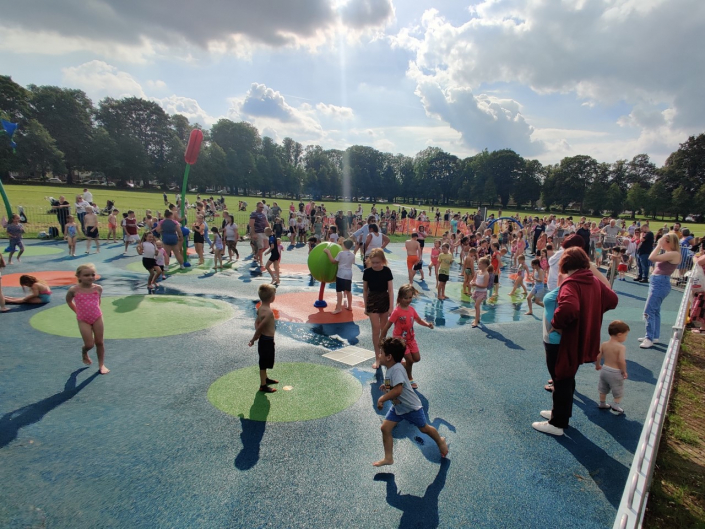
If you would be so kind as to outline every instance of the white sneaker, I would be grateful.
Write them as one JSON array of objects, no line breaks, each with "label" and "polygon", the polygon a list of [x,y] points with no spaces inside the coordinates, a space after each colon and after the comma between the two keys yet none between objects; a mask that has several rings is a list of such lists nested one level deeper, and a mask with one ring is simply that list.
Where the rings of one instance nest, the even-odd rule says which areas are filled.
[{"label": "white sneaker", "polygon": [[[655,344],[660,343],[660,340],[658,339],[653,339],[652,342],[653,343]],[[640,342],[644,342],[642,341],[646,340],[646,337],[641,337],[637,339]]]},{"label": "white sneaker", "polygon": [[610,406],[612,410],[618,414],[623,414],[624,412],[623,408],[621,408],[618,404],[614,403],[611,403]]},{"label": "white sneaker", "polygon": [[547,421],[542,422],[536,422],[532,423],[532,427],[540,432],[550,434],[556,436],[560,436],[564,435],[564,431],[562,428],[558,428],[552,425]]},{"label": "white sneaker", "polygon": [[650,348],[653,346],[653,342],[650,340],[645,338],[641,343],[639,347],[642,348],[647,349],[645,348]]},{"label": "white sneaker", "polygon": [[552,415],[552,411],[550,410],[542,410],[540,413],[540,415],[544,418],[548,420],[550,420]]}]

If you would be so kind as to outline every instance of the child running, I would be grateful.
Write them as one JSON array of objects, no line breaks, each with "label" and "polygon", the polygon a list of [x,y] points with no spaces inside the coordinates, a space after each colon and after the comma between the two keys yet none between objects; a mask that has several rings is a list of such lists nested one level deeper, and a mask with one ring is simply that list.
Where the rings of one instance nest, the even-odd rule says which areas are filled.
[{"label": "child running", "polygon": [[534,284],[532,290],[527,298],[528,310],[525,314],[528,315],[533,315],[532,304],[532,300],[537,300],[538,305],[544,293],[544,280],[545,272],[541,267],[541,263],[540,259],[534,258],[531,263],[533,271],[533,280]]},{"label": "child running", "polygon": [[157,248],[154,242],[154,236],[150,231],[144,233],[139,244],[137,246],[137,253],[142,256],[142,262],[143,266],[149,273],[149,277],[147,286],[149,290],[156,288],[156,280],[161,274],[161,270],[157,265],[156,256],[157,258]]},{"label": "child running", "polygon": [[491,267],[489,258],[484,257],[478,260],[478,270],[474,278],[471,282],[471,286],[475,287],[472,295],[475,305],[475,318],[472,324],[473,329],[480,324],[481,308],[483,302],[487,297],[487,292],[489,284],[490,274],[489,268]]},{"label": "child running", "polygon": [[422,320],[411,304],[412,300],[420,293],[410,284],[400,286],[398,293],[397,300],[397,306],[392,312],[387,323],[381,331],[381,341],[384,342],[389,328],[394,324],[393,337],[403,339],[406,345],[405,358],[405,367],[407,375],[413,389],[417,389],[418,385],[413,378],[412,372],[413,364],[420,361],[420,353],[418,345],[415,339],[415,333],[413,327],[414,321],[423,326],[433,329],[434,327],[433,323]]},{"label": "child running", "polygon": [[85,206],[86,212],[84,219],[84,225],[86,240],[86,250],[85,254],[90,254],[91,242],[94,241],[96,246],[96,252],[100,254],[99,229],[99,221],[97,216],[91,206]]},{"label": "child running", "polygon": [[68,214],[67,219],[67,223],[65,226],[65,234],[64,239],[67,241],[68,245],[69,256],[75,256],[76,252],[76,245],[77,231],[78,229],[73,216]]},{"label": "child running", "polygon": [[450,267],[454,260],[453,256],[450,252],[450,243],[444,243],[441,248],[441,253],[439,256],[439,263],[437,285],[437,299],[442,300],[448,299],[445,295],[445,287],[450,275]]},{"label": "child running", "polygon": [[[332,314],[337,314],[341,313],[343,308],[352,311],[352,292],[351,292],[353,272],[352,267],[355,261],[355,255],[352,251],[354,244],[352,240],[346,239],[343,243],[344,250],[340,251],[335,258],[332,256],[329,249],[325,247],[324,252],[327,256],[331,264],[338,264],[336,276],[336,287],[337,301],[336,306]],[[347,306],[343,306],[343,295],[345,295],[347,302]]]},{"label": "child running", "polygon": [[92,264],[84,264],[77,267],[76,274],[78,284],[70,288],[66,296],[66,301],[69,306],[76,314],[79,328],[84,344],[82,348],[83,363],[90,366],[92,362],[88,354],[95,344],[100,374],[106,374],[110,371],[104,364],[105,351],[103,342],[104,324],[100,307],[102,291],[102,286],[94,284],[96,273],[96,267]]},{"label": "child running", "polygon": [[384,458],[374,463],[373,466],[378,467],[393,464],[393,430],[400,421],[406,420],[418,427],[420,431],[430,436],[436,443],[443,458],[448,454],[448,446],[444,437],[441,437],[436,429],[428,423],[421,401],[412,388],[405,370],[401,364],[405,356],[406,344],[400,338],[388,338],[382,343],[383,357],[383,363],[387,369],[385,376],[385,382],[379,389],[385,393],[378,400],[377,409],[383,409],[385,401],[389,400],[393,401],[393,406],[389,409],[381,426],[384,450]]},{"label": "child running", "polygon": [[272,228],[266,227],[264,233],[268,238],[269,248],[264,253],[264,255],[270,255],[268,262],[267,260],[266,269],[272,279],[271,283],[275,286],[279,286],[279,274],[281,254],[280,255],[279,247],[276,236],[272,232]]},{"label": "child running", "polygon": [[441,242],[438,238],[434,241],[434,245],[431,251],[431,255],[429,264],[428,269],[429,276],[432,276],[432,271],[435,267],[435,273],[436,281],[438,274],[439,256],[441,252]]},{"label": "child running", "polygon": [[166,251],[163,247],[162,241],[158,239],[155,239],[156,243],[157,250],[156,259],[156,265],[160,270],[161,281],[162,280],[166,279],[164,272],[167,255]]},{"label": "child running", "polygon": [[276,290],[274,286],[270,284],[261,284],[258,289],[258,295],[261,301],[261,305],[257,310],[257,316],[255,322],[255,333],[248,345],[253,346],[255,342],[258,342],[258,350],[260,374],[260,384],[259,391],[266,393],[272,393],[276,392],[276,388],[271,388],[270,385],[278,384],[278,380],[270,379],[267,375],[267,369],[271,369],[274,367],[275,355],[275,344],[274,339],[276,327],[276,323],[271,305],[275,298]]},{"label": "child running", "polygon": [[12,265],[12,258],[17,248],[20,248],[17,257],[17,262],[20,262],[21,257],[24,252],[24,246],[22,241],[22,237],[24,233],[24,227],[20,222],[20,218],[18,214],[12,214],[11,222],[7,225],[6,229],[9,239],[9,254],[7,264]]},{"label": "child running", "polygon": [[[611,409],[619,414],[625,413],[621,403],[623,392],[624,380],[628,378],[626,362],[626,349],[623,345],[627,338],[630,328],[625,322],[618,320],[612,321],[607,329],[611,339],[602,343],[594,367],[601,372],[598,385],[599,399],[598,408],[603,409]],[[611,392],[614,400],[612,404],[606,404],[606,395]]]},{"label": "child running", "polygon": [[520,255],[517,259],[517,268],[516,277],[514,282],[514,286],[512,290],[509,294],[510,297],[514,295],[517,289],[520,287],[523,289],[523,295],[525,296],[529,295],[527,289],[524,283],[524,279],[526,274],[531,274],[531,272],[526,264],[526,259],[525,255]]}]

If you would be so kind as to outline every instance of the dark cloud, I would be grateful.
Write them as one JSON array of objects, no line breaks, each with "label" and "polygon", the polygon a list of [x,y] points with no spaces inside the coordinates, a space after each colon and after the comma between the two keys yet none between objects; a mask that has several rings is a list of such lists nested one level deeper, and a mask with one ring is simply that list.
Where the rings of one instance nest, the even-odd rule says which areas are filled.
[{"label": "dark cloud", "polygon": [[[318,31],[326,29],[337,23],[340,17],[329,0],[219,0],[197,1],[175,0],[96,0],[89,2],[82,0],[64,0],[60,1],[30,0],[16,1],[0,0],[2,16],[1,26],[34,31],[56,32],[67,37],[82,37],[94,40],[134,44],[146,39],[171,44],[185,41],[203,47],[210,42],[226,41],[233,36],[244,36],[250,41],[276,46],[294,43],[297,38],[314,37]],[[343,8],[344,16],[352,28],[359,29],[382,24],[393,11],[390,0],[351,0]]]}]

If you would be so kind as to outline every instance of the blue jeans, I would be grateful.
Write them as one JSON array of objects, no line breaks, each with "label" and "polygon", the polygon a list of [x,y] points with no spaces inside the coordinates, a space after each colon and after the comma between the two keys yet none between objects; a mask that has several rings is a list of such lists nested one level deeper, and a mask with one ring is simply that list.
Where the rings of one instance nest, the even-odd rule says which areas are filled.
[{"label": "blue jeans", "polygon": [[649,272],[649,254],[637,254],[638,273],[638,277],[644,280],[648,280]]},{"label": "blue jeans", "polygon": [[671,291],[670,276],[666,275],[652,275],[649,287],[649,293],[644,310],[644,314],[646,321],[646,331],[645,338],[652,340],[660,338],[660,329],[661,323],[660,308],[663,301]]}]

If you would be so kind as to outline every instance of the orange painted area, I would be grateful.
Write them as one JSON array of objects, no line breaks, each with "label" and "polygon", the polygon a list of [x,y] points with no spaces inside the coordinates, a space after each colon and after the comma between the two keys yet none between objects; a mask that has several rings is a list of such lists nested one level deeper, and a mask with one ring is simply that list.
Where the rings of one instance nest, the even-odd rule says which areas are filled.
[{"label": "orange painted area", "polygon": [[[46,271],[44,272],[29,272],[25,274],[16,273],[3,275],[2,278],[2,285],[9,287],[20,287],[19,279],[23,275],[31,275],[45,282],[50,286],[65,286],[77,284],[77,279],[74,272],[70,271]],[[96,280],[100,279],[100,275],[96,274]]]},{"label": "orange painted area", "polygon": [[[353,311],[345,310],[338,314],[331,314],[335,308],[336,300],[335,292],[326,290],[324,297],[329,306],[321,309],[312,306],[318,298],[318,292],[309,292],[277,294],[272,307],[276,319],[289,322],[298,323],[322,324],[341,323],[368,319],[364,312],[364,306],[362,298],[358,296],[353,296]],[[256,305],[259,309],[260,302]]]}]

